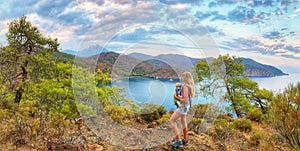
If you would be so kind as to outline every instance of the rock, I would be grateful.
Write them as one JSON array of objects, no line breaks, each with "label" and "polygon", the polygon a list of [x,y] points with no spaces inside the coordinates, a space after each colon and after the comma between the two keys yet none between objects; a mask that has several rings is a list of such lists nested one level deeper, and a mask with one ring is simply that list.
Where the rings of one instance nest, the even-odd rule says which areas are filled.
[{"label": "rock", "polygon": [[188,135],[195,136],[197,134],[193,131],[188,131]]},{"label": "rock", "polygon": [[77,138],[76,138],[73,143],[73,144],[77,145],[81,145],[86,144],[87,141],[85,136],[81,136]]},{"label": "rock", "polygon": [[83,119],[80,117],[81,118],[76,118],[75,120],[75,124],[82,124],[83,123]]},{"label": "rock", "polygon": [[104,147],[100,145],[97,145],[96,149],[94,150],[97,151],[103,151],[104,149]]},{"label": "rock", "polygon": [[155,121],[153,122],[146,127],[148,128],[153,128],[159,125],[159,124]]},{"label": "rock", "polygon": [[143,123],[142,119],[139,117],[137,119],[136,117],[136,122],[141,123]]}]

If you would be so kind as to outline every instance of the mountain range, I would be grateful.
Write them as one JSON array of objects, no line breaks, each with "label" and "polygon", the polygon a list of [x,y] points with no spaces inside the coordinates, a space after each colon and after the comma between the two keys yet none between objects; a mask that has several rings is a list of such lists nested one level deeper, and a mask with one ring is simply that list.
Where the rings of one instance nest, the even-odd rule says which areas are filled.
[{"label": "mountain range", "polygon": [[[177,78],[179,74],[184,71],[189,71],[195,65],[197,61],[204,58],[193,58],[182,55],[176,54],[162,54],[157,56],[153,56],[140,53],[133,53],[126,55],[110,51],[98,45],[96,45],[85,49],[79,53],[74,54],[87,59],[97,60],[97,67],[103,71],[111,72],[113,78],[128,76],[138,76],[158,78]],[[288,75],[282,71],[274,66],[262,64],[252,59],[248,58],[241,58],[244,65],[245,74],[250,77],[271,77],[275,76]],[[65,50],[61,52],[68,53],[74,55],[73,51],[69,50]],[[211,60],[213,58],[206,58],[207,60]]]}]

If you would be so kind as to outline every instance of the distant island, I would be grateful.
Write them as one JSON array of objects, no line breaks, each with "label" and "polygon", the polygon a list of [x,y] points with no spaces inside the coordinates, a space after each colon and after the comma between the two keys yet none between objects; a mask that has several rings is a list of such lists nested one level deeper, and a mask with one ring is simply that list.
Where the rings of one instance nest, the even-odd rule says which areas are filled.
[{"label": "distant island", "polygon": [[244,65],[245,74],[249,77],[271,77],[278,76],[287,75],[289,74],[285,73],[279,69],[273,66],[262,64],[255,61],[251,59],[247,58],[242,58],[242,61]]},{"label": "distant island", "polygon": [[[90,55],[82,55],[79,57],[83,57],[88,60],[97,60],[97,68],[103,71],[113,70],[112,74],[119,76],[137,76],[155,78],[159,78],[174,79],[178,78],[178,73],[182,72],[186,69],[190,69],[195,65],[197,61],[204,58],[192,58],[177,54],[164,54],[156,56],[153,56],[140,53],[132,53],[127,55],[121,54],[104,49],[100,55],[94,52]],[[273,66],[269,65],[262,64],[252,59],[248,58],[241,58],[244,65],[245,74],[249,77],[270,77],[288,75],[288,74]],[[67,50],[62,52],[73,55],[75,54],[74,51]],[[206,58],[207,60],[212,59],[210,58]]]}]

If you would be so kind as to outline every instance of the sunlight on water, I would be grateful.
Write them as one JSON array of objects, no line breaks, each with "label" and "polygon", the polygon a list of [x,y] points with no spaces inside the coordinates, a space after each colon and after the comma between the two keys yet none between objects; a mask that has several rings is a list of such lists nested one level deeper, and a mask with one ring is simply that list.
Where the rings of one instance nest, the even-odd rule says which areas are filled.
[{"label": "sunlight on water", "polygon": [[300,82],[300,75],[299,73],[296,73],[288,75],[284,76],[268,77],[261,78],[257,77],[250,78],[255,81],[259,84],[260,89],[261,88],[263,88],[277,92],[283,92],[281,91],[289,85],[287,84],[297,84],[295,83]]}]

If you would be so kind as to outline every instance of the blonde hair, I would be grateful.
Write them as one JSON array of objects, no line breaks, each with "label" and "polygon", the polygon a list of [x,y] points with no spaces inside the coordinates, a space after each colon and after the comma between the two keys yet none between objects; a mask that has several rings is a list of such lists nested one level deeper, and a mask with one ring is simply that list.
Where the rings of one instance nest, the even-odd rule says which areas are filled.
[{"label": "blonde hair", "polygon": [[189,89],[191,97],[194,97],[195,95],[194,81],[193,78],[192,74],[189,72],[185,72],[182,74],[182,78],[184,83]]}]

